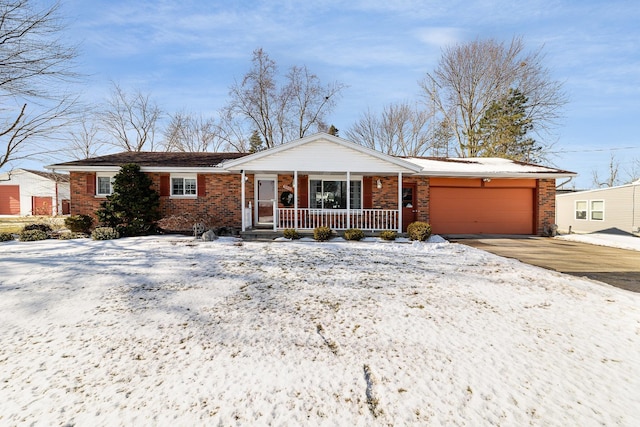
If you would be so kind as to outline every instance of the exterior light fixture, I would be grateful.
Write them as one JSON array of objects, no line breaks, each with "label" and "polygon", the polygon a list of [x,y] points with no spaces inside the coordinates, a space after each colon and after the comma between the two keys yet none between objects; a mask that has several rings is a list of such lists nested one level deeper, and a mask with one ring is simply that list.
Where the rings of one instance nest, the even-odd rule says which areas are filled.
[{"label": "exterior light fixture", "polygon": [[380,189],[382,188],[382,184],[380,179],[378,179],[377,182],[377,188]]}]

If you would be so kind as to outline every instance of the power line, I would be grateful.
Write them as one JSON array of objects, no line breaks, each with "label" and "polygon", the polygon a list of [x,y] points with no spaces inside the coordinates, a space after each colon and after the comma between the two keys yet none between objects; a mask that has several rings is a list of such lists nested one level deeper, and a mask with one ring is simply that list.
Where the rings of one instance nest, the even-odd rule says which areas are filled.
[{"label": "power line", "polygon": [[614,151],[625,150],[629,150],[640,149],[639,145],[634,147],[617,147],[597,149],[570,150],[568,150],[550,151],[549,153],[557,154],[562,153],[573,153],[596,152]]}]

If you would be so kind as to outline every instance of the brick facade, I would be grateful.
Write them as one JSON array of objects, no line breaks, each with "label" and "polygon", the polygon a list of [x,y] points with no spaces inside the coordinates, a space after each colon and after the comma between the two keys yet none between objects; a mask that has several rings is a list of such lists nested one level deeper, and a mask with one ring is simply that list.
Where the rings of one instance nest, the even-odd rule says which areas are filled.
[{"label": "brick facade", "polygon": [[[218,226],[240,227],[242,222],[241,213],[241,179],[239,174],[200,174],[198,181],[205,184],[204,192],[200,188],[198,197],[173,197],[161,194],[160,209],[162,217],[181,214],[187,211],[196,214],[213,218]],[[71,214],[85,214],[95,216],[96,211],[105,198],[95,196],[95,174],[84,172],[70,172]],[[555,179],[539,179],[537,183],[535,194],[535,233],[542,236],[555,221]],[[372,195],[371,200],[373,209],[398,209],[398,176],[373,176],[371,188]],[[415,183],[417,193],[416,220],[429,222],[430,181],[428,177],[418,176],[405,176],[402,180],[406,183]],[[281,192],[285,190],[285,186],[292,187],[293,181],[293,174],[278,174],[277,193],[279,207],[284,207],[279,199]],[[247,207],[249,202],[254,203],[254,191],[255,179],[254,175],[247,175],[245,185],[245,199]],[[161,177],[169,174],[149,173],[156,190],[160,192]],[[301,182],[305,182],[306,175],[300,174]],[[305,206],[306,202],[301,201],[299,206]],[[381,189],[376,185],[380,179]],[[305,191],[298,194],[306,194]]]},{"label": "brick facade", "polygon": [[555,204],[556,188],[555,179],[541,179],[537,181],[536,192],[536,210],[535,214],[536,220],[536,235],[544,235],[549,232],[549,227],[555,224]]}]

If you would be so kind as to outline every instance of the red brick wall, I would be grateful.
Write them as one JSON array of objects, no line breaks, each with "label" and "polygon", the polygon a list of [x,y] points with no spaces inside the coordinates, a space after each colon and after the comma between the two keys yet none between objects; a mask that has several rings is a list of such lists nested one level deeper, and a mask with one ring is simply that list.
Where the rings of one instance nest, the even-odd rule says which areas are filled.
[{"label": "red brick wall", "polygon": [[[189,198],[174,198],[167,196],[160,196],[160,210],[162,218],[187,212],[214,218],[217,226],[241,227],[241,221],[240,207],[241,201],[241,180],[240,175],[230,174],[204,174],[206,186],[205,195],[201,197]],[[91,173],[77,172],[70,172],[71,200],[71,214],[85,214],[95,216],[95,212],[106,199],[87,193],[87,180],[95,180],[95,175]],[[253,191],[252,176],[248,176],[249,180],[246,186],[246,201],[253,201]],[[160,176],[169,174],[149,173],[156,191],[160,192]]]},{"label": "red brick wall", "polygon": [[555,200],[556,190],[555,179],[541,179],[537,181],[536,196],[536,235],[543,235],[548,231],[547,228],[555,223]]}]

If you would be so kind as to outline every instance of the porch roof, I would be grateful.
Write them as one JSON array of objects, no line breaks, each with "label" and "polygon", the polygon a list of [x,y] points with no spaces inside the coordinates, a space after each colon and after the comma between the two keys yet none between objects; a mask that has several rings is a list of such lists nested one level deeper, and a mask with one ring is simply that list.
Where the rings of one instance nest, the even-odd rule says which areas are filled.
[{"label": "porch roof", "polygon": [[335,136],[323,133],[314,134],[270,149],[237,159],[223,162],[221,166],[225,170],[235,172],[245,171],[260,172],[281,172],[302,171],[309,173],[343,173],[347,172],[367,174],[391,174],[404,173],[413,174],[419,172],[422,168],[418,165],[414,164],[403,159],[378,152]]}]

